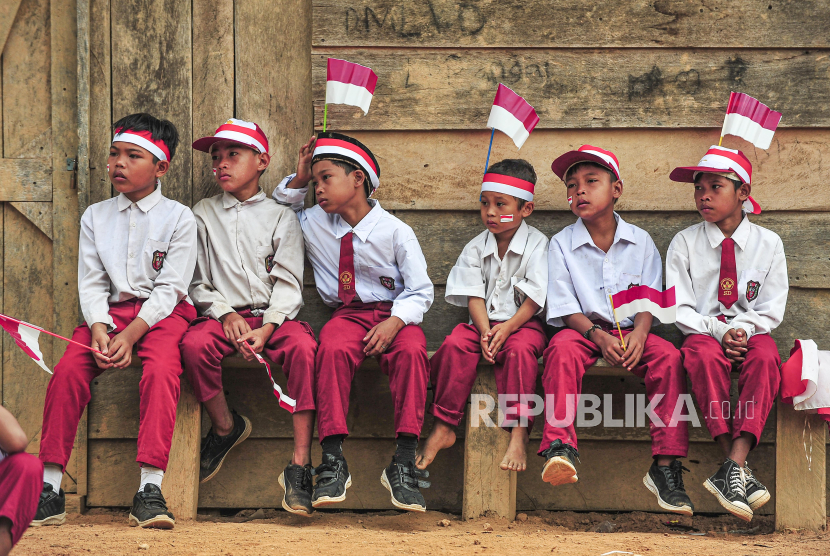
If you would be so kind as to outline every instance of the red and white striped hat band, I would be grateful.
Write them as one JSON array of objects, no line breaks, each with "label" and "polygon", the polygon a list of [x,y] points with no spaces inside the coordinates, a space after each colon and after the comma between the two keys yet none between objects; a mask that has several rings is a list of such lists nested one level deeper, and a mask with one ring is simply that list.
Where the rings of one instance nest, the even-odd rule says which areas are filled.
[{"label": "red and white striped hat band", "polygon": [[619,163],[616,157],[612,152],[590,145],[582,145],[579,149],[565,153],[552,162],[551,169],[564,183],[569,170],[575,165],[582,162],[592,162],[608,169],[616,176],[617,180],[622,181],[619,167]]},{"label": "red and white striped hat band", "polygon": [[134,144],[148,151],[160,160],[170,161],[171,157],[170,152],[166,144],[162,141],[153,139],[150,131],[146,130],[139,131],[135,130],[125,130],[118,128],[115,132],[112,143],[119,142],[124,142]]},{"label": "red and white striped hat band", "polygon": [[751,184],[752,167],[750,162],[741,151],[712,145],[697,166],[675,168],[670,175],[670,179],[677,182],[694,183],[695,179],[699,173],[724,173],[731,172],[737,175],[743,183]]},{"label": "red and white striped hat band", "polygon": [[507,194],[529,202],[533,200],[535,185],[531,182],[510,176],[493,173],[486,173],[483,178],[481,192],[494,192]]},{"label": "red and white striped hat band", "polygon": [[373,190],[379,188],[379,180],[380,170],[376,160],[368,148],[355,139],[338,133],[327,132],[319,134],[315,144],[312,160],[312,164],[318,160],[329,159],[338,159],[357,166],[367,174]]},{"label": "red and white striped hat band", "polygon": [[225,123],[218,127],[213,136],[204,137],[195,141],[192,145],[194,149],[204,152],[209,152],[213,144],[220,141],[230,141],[244,145],[254,149],[261,153],[269,153],[269,147],[267,137],[260,127],[255,123],[232,118]]}]

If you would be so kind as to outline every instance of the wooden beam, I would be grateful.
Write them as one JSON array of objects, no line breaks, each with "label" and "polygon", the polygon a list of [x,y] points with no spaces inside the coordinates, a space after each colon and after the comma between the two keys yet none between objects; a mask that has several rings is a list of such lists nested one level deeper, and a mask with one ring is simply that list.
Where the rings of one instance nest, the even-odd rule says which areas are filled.
[{"label": "wooden beam", "polygon": [[12,26],[15,20],[18,9],[21,3],[21,0],[6,0],[0,4],[0,53],[2,53],[4,47]]},{"label": "wooden beam", "polygon": [[830,46],[826,23],[830,17],[830,5],[820,0],[800,1],[796,4],[786,2],[677,0],[670,2],[604,2],[596,0],[481,0],[474,2],[454,0],[314,0],[314,47],[350,46],[441,47],[476,46],[485,47],[703,47],[737,47],[754,48],[777,47],[810,48]]},{"label": "wooden beam", "polygon": [[312,56],[316,127],[321,128],[325,95],[326,62],[329,55],[372,67],[379,77],[370,112],[365,117],[358,108],[333,104],[328,111],[328,125],[335,130],[377,129],[384,130],[484,129],[499,82],[512,88],[534,106],[541,120],[536,129],[557,128],[627,127],[720,128],[730,91],[738,90],[757,97],[785,115],[780,125],[788,127],[825,127],[830,125],[830,58],[821,50],[779,50],[581,49],[428,49],[406,50],[384,48],[317,50]]},{"label": "wooden beam", "polygon": [[[89,30],[89,99],[88,152],[89,180],[88,204],[93,204],[112,197],[112,188],[107,172],[107,158],[112,137],[111,131],[112,119],[112,94],[111,17],[109,0],[89,0],[89,20],[94,23]],[[80,209],[85,210],[85,205],[81,203]]]},{"label": "wooden beam", "polygon": [[52,202],[11,202],[10,205],[17,209],[20,213],[32,222],[42,232],[51,240],[53,239],[53,225]]},{"label": "wooden beam", "polygon": [[0,201],[35,202],[47,202],[52,200],[52,160],[47,158],[0,158]]},{"label": "wooden beam", "polygon": [[201,404],[197,401],[194,393],[186,378],[181,376],[181,390],[176,413],[176,421],[172,441],[169,461],[162,488],[169,509],[178,520],[196,520],[199,491],[199,463],[201,432]]}]

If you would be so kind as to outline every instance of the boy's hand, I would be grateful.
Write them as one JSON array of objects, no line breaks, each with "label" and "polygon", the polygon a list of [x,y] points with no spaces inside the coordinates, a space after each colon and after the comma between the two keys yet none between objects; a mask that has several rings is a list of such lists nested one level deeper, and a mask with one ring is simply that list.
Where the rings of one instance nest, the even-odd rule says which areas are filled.
[{"label": "boy's hand", "polygon": [[111,368],[113,366],[110,358],[106,356],[109,352],[110,339],[107,333],[107,326],[103,323],[94,323],[91,328],[91,337],[90,347],[103,353],[103,355],[93,352],[95,361],[99,368],[103,370]]},{"label": "boy's hand", "polygon": [[490,357],[494,360],[500,350],[506,341],[515,331],[515,327],[508,321],[506,322],[500,323],[491,328],[491,329],[487,335],[489,340],[489,351]]},{"label": "boy's hand", "polygon": [[727,359],[736,364],[742,363],[745,359],[745,354],[747,351],[747,341],[746,332],[742,329],[739,328],[735,329],[731,329],[725,333],[722,339],[722,346]]},{"label": "boy's hand", "polygon": [[132,351],[135,341],[126,330],[113,337],[109,345],[110,358],[112,362],[112,366],[116,368],[123,369],[129,366],[131,362]]},{"label": "boy's hand", "polygon": [[377,356],[385,352],[398,333],[405,325],[401,319],[392,315],[391,317],[372,328],[362,341],[367,342],[364,352],[367,357]]},{"label": "boy's hand", "polygon": [[480,341],[480,346],[482,351],[482,355],[487,362],[494,364],[495,362],[494,358],[490,351],[490,339],[489,334],[490,330],[489,326],[485,329],[481,330]]},{"label": "boy's hand", "polygon": [[[273,323],[268,323],[241,336],[237,340],[240,351],[247,361],[251,361],[255,360],[253,353],[261,353],[266,343],[273,333],[276,327]],[[242,346],[242,344],[247,344],[247,346]]]},{"label": "boy's hand", "polygon": [[227,339],[237,350],[241,352],[241,346],[238,341],[240,337],[252,331],[246,320],[235,312],[230,312],[220,317],[220,320],[223,326],[223,331]]},{"label": "boy's hand", "polygon": [[313,155],[313,147],[315,142],[315,138],[313,135],[308,142],[300,148],[296,173],[296,175],[292,182],[296,181],[297,185],[297,188],[305,187],[312,178],[311,167],[311,162]]},{"label": "boy's hand", "polygon": [[594,342],[601,350],[603,357],[608,364],[612,366],[618,366],[622,364],[624,352],[620,343],[619,339],[601,330],[598,329],[593,331],[591,338]]},{"label": "boy's hand", "polygon": [[626,349],[623,358],[622,365],[629,371],[636,367],[642,356],[644,349],[644,345],[647,339],[647,332],[636,329],[626,336]]}]

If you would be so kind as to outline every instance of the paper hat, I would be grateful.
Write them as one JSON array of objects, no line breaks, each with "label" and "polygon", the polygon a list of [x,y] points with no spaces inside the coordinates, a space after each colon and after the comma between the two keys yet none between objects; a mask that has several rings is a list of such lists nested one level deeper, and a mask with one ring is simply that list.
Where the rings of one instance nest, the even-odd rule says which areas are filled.
[{"label": "paper hat", "polygon": [[311,165],[320,160],[339,160],[357,167],[365,173],[371,184],[372,194],[379,186],[380,168],[374,156],[368,148],[356,139],[336,132],[323,132],[318,134],[314,149]]},{"label": "paper hat", "polygon": [[572,166],[581,162],[592,162],[608,169],[616,176],[617,180],[622,181],[619,168],[619,163],[615,155],[610,151],[589,145],[583,145],[576,150],[567,152],[554,160],[551,166],[552,171],[563,181],[565,181],[565,177]]},{"label": "paper hat", "polygon": [[[751,184],[752,167],[750,162],[741,151],[713,145],[709,149],[697,166],[675,168],[670,175],[670,179],[677,182],[694,183],[696,177],[701,173],[711,173],[722,174],[731,173],[736,175],[742,183]],[[760,214],[761,208],[750,196],[744,204],[744,209],[753,214]]]},{"label": "paper hat", "polygon": [[132,143],[148,151],[160,160],[168,161],[172,158],[168,147],[162,140],[154,140],[150,131],[146,130],[126,130],[122,128],[117,128],[111,143],[120,142]]},{"label": "paper hat", "polygon": [[514,177],[495,173],[486,173],[483,178],[481,192],[495,192],[507,194],[529,202],[533,200],[535,185],[531,182]]},{"label": "paper hat", "polygon": [[193,148],[203,152],[210,152],[210,149],[213,144],[220,141],[230,141],[241,144],[254,149],[261,153],[268,153],[268,143],[266,135],[256,123],[231,118],[219,127],[212,136],[204,137],[193,142]]}]

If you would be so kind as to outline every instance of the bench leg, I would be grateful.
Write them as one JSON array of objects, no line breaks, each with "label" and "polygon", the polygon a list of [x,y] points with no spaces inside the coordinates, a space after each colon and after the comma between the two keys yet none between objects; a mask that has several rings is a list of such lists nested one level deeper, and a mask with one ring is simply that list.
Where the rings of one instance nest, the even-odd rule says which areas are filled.
[{"label": "bench leg", "polygon": [[[512,520],[516,517],[516,505],[517,472],[502,470],[498,467],[509,444],[509,434],[497,427],[488,427],[481,423],[476,427],[471,427],[472,409],[466,418],[462,519],[472,519],[489,513]],[[492,366],[480,365],[472,394],[487,394],[497,401],[497,390]],[[500,422],[497,407],[490,414],[490,418],[496,425]]]},{"label": "bench leg", "polygon": [[795,410],[792,405],[785,404],[778,399],[777,405],[775,517],[775,526],[778,531],[789,528],[819,530],[824,530],[826,526],[827,511],[826,488],[826,447],[827,423],[818,416]]},{"label": "bench leg", "polygon": [[168,467],[163,482],[163,493],[169,509],[177,520],[196,519],[199,488],[199,460],[201,429],[201,404],[197,401],[190,385],[183,375],[181,381],[181,393],[177,408],[177,415]]}]

